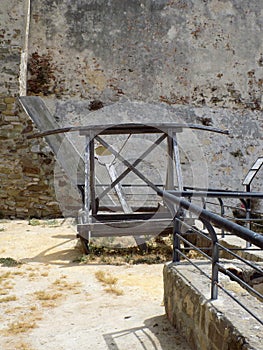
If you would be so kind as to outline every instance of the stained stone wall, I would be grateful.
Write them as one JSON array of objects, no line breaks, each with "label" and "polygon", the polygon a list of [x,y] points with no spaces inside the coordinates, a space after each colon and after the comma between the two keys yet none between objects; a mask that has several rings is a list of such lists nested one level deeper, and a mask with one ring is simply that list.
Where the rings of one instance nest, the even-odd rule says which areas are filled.
[{"label": "stained stone wall", "polygon": [[10,0],[1,2],[0,15],[0,51],[1,67],[0,90],[0,203],[0,218],[5,217],[16,217],[20,218],[50,216],[50,217],[60,215],[60,210],[57,203],[52,186],[53,176],[53,166],[54,160],[52,155],[46,144],[42,141],[36,145],[32,145],[26,140],[25,135],[33,129],[32,124],[28,117],[22,114],[17,102],[17,98],[23,90],[24,83],[22,79],[26,72],[23,63],[23,56],[25,51],[27,13],[27,1],[23,0]]},{"label": "stained stone wall", "polygon": [[[45,94],[55,93],[58,97],[91,99],[100,98],[104,103],[114,102],[124,96],[131,100],[162,101],[171,104],[178,103],[217,107],[262,109],[263,76],[263,45],[261,36],[263,23],[263,5],[262,1],[230,0],[221,1],[213,0],[206,1],[200,0],[191,1],[179,0],[174,1],[162,0],[139,0],[125,1],[77,0],[73,2],[65,0],[32,0],[31,28],[29,49],[31,58],[33,54],[49,58],[50,70],[46,77]],[[33,93],[35,88],[32,81],[30,87]],[[36,83],[37,75],[32,78]]]},{"label": "stained stone wall", "polygon": [[[0,40],[1,71],[0,90],[1,162],[0,215],[17,217],[59,215],[59,209],[54,191],[53,180],[54,159],[44,140],[30,142],[24,137],[32,128],[31,122],[18,106],[15,98],[20,94],[41,95],[57,118],[63,123],[62,116],[64,112],[74,118],[78,117],[78,106],[82,105],[89,121],[96,117],[92,109],[99,105],[109,106],[117,102],[134,101],[161,104],[178,111],[182,105],[188,120],[207,125],[230,128],[233,132],[230,142],[217,141],[205,144],[205,152],[208,158],[210,184],[238,189],[244,175],[257,156],[262,155],[262,135],[263,45],[262,41],[263,5],[262,1],[228,0],[221,1],[151,0],[73,0],[2,0],[0,12],[1,33]],[[259,178],[254,188],[260,188],[262,182]],[[30,3],[30,14],[26,9]]]}]

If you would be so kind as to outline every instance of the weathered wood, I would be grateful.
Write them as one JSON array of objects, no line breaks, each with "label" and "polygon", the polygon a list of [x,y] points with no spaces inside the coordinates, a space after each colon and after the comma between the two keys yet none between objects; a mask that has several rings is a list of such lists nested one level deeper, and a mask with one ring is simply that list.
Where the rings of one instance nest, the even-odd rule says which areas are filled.
[{"label": "weathered wood", "polygon": [[162,219],[172,220],[171,215],[168,211],[166,212],[154,212],[148,213],[146,212],[142,213],[138,212],[128,213],[100,213],[92,216],[91,218],[91,222],[106,222],[104,223],[118,221],[141,220],[146,220],[153,219],[154,217],[155,220]]},{"label": "weathered wood", "polygon": [[168,158],[167,162],[168,162],[167,166],[166,179],[165,189],[168,190],[174,190],[174,164],[173,159],[174,161],[174,155],[173,140],[170,134],[167,137],[167,150]]},{"label": "weathered wood", "polygon": [[155,190],[158,195],[158,193],[160,194],[159,188],[149,180],[135,167],[128,161],[122,156],[111,146],[104,140],[101,137],[97,136],[96,139],[105,147],[118,159],[128,168],[134,173],[148,185],[153,189]]},{"label": "weathered wood", "polygon": [[[122,208],[123,208],[124,213],[132,213],[132,210],[129,204],[126,199],[125,194],[119,181],[114,187],[115,190]],[[113,164],[105,164],[105,166],[108,172],[112,182],[114,182],[117,178],[116,170]]]},{"label": "weathered wood", "polygon": [[91,202],[91,206],[92,214],[95,214],[97,211],[96,199],[95,188],[96,184],[95,175],[95,156],[94,143],[94,139],[92,139],[90,143],[90,190]]},{"label": "weathered wood", "polygon": [[195,124],[185,124],[165,123],[167,124],[152,123],[144,127],[143,124],[131,124],[121,124],[118,126],[112,124],[100,125],[79,126],[75,127],[68,127],[53,129],[46,129],[45,131],[33,134],[28,136],[28,139],[48,136],[61,133],[74,132],[80,132],[81,136],[91,132],[95,135],[114,135],[128,134],[132,133],[134,134],[157,133],[163,133],[168,134],[169,129],[172,129],[176,132],[180,132],[184,129],[190,129],[201,130],[228,135],[229,131],[201,125]]},{"label": "weathered wood", "polygon": [[[115,186],[114,188],[116,192],[119,199],[121,205],[125,214],[131,214],[132,210],[129,204],[126,199],[125,194],[119,181]],[[112,182],[116,181],[117,177],[117,175],[116,170],[114,164],[110,163],[112,164],[105,164],[106,167]],[[141,250],[145,251],[147,248],[147,246],[143,237],[140,237],[134,236],[135,241],[137,245]]]},{"label": "weathered wood", "polygon": [[92,231],[92,237],[105,237],[124,236],[149,235],[155,235],[160,233],[166,230],[171,230],[173,226],[173,222],[169,219],[163,219],[151,220],[151,219],[146,221],[144,220],[122,221],[118,222],[114,221],[92,223],[82,224],[77,225],[78,234],[82,237],[88,239],[88,233]]},{"label": "weathered wood", "polygon": [[179,149],[176,135],[174,132],[172,136],[173,142],[173,151],[175,166],[177,177],[178,187],[179,191],[183,191],[183,182],[181,165],[180,160]]},{"label": "weathered wood", "polygon": [[[135,162],[132,163],[132,166],[136,167],[138,165],[142,162],[144,158],[158,146],[166,137],[166,135],[164,134],[153,143],[141,156],[137,158]],[[132,171],[132,169],[130,168],[128,168],[120,174],[104,191],[100,194],[98,198],[100,199],[104,197],[110,190]]]},{"label": "weathered wood", "polygon": [[[52,134],[45,136],[47,142],[54,154],[58,162],[74,185],[80,184],[84,184],[85,180],[84,171],[84,161],[77,149],[67,135],[62,133],[63,134]],[[59,124],[56,121],[52,116],[49,111],[42,99],[36,96],[26,96],[24,97],[20,97],[19,100],[21,104],[25,111],[33,121],[39,130],[41,131],[49,129],[56,129],[60,128]]]},{"label": "weathered wood", "polygon": [[[37,134],[37,137],[44,137],[54,154],[58,162],[63,169],[73,185],[84,185],[85,181],[85,166],[83,156],[79,152],[72,141],[69,138],[66,133],[67,131],[71,131],[72,127],[61,128],[52,115],[41,98],[37,96],[24,96],[18,98],[23,108],[30,118],[32,119],[36,126],[41,131]],[[104,198],[105,205],[113,205],[115,204],[110,195],[106,195]],[[100,180],[97,176],[95,179],[93,174],[92,182],[100,183]],[[104,188],[98,188],[98,193],[102,192]],[[75,130],[80,130],[82,126],[73,128]],[[26,137],[29,139],[34,137],[34,135]],[[93,172],[94,165],[91,163],[92,170]],[[47,132],[42,130],[50,130]]]}]

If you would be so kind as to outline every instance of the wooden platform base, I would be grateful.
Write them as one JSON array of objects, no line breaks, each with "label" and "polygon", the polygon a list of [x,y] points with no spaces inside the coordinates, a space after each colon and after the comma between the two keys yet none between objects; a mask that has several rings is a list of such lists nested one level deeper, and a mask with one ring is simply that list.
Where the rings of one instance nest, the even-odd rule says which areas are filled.
[{"label": "wooden platform base", "polygon": [[156,235],[166,232],[172,232],[173,224],[171,217],[164,213],[157,213],[153,214],[145,213],[141,213],[137,214],[104,214],[93,216],[90,223],[82,224],[77,225],[78,236],[88,240],[92,237],[105,237],[128,236]]}]

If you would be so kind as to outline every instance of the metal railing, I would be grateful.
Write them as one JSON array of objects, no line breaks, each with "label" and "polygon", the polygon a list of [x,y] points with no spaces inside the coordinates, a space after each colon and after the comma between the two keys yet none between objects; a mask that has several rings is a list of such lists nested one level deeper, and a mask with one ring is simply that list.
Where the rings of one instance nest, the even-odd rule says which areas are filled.
[{"label": "metal railing", "polygon": [[[218,289],[222,290],[260,323],[263,325],[263,320],[252,310],[248,307],[222,285],[219,280],[220,272],[227,276],[232,280],[238,283],[245,289],[259,300],[263,302],[263,295],[241,278],[226,268],[220,255],[222,251],[228,254],[233,258],[238,260],[250,268],[261,277],[263,277],[263,270],[260,265],[243,258],[235,252],[219,243],[217,234],[214,226],[239,237],[256,246],[258,250],[263,250],[263,236],[258,233],[231,221],[192,203],[184,199],[184,197],[189,197],[189,192],[186,193],[177,191],[160,191],[158,194],[162,196],[173,217],[174,223],[173,246],[173,262],[179,263],[182,257],[196,268],[211,281],[211,300],[218,299]],[[211,276],[206,272],[192,259],[188,257],[186,251],[193,249],[206,259],[211,262]],[[182,228],[189,231],[209,242],[205,247],[199,247],[188,239],[186,234],[182,233]],[[203,223],[204,229],[199,229],[188,223],[184,215],[186,211],[190,213]],[[262,193],[255,194],[247,193],[246,196],[258,197],[262,198]],[[224,192],[222,193],[214,193],[214,196],[220,197],[224,197]],[[192,193],[192,196],[203,196],[203,193]],[[182,243],[189,248],[182,248]],[[211,192],[208,196],[212,196]],[[245,195],[241,193],[241,197]]]}]

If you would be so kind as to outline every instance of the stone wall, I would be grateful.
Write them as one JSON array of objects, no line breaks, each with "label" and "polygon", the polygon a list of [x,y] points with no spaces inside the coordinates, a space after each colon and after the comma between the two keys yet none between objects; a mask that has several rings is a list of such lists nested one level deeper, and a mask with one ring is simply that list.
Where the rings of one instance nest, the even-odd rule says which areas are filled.
[{"label": "stone wall", "polygon": [[[175,327],[179,333],[183,335],[193,350],[258,350],[262,348],[262,336],[258,333],[259,323],[254,319],[232,299],[219,289],[219,295],[217,300],[210,300],[210,281],[194,267],[189,264],[177,264],[167,263],[164,267],[164,303],[167,316],[170,321]],[[259,316],[260,302],[237,284],[225,276],[220,276],[220,285],[225,288],[250,310]],[[198,266],[209,275],[211,271],[211,265],[203,261],[202,266]]]},{"label": "stone wall", "polygon": [[0,17],[1,28],[0,29],[0,50],[1,68],[0,91],[0,197],[0,218],[5,217],[16,217],[20,218],[50,216],[57,216],[60,212],[52,189],[53,173],[52,165],[54,161],[53,157],[50,151],[43,142],[33,145],[27,141],[25,137],[26,133],[33,130],[32,124],[28,117],[22,114],[16,99],[21,94],[23,82],[20,80],[24,74],[23,69],[22,59],[24,51],[27,14],[27,2],[24,0],[10,0],[1,2]]},{"label": "stone wall", "polygon": [[[34,56],[49,60],[50,65],[41,89],[45,95],[54,94],[59,97],[70,98],[100,99],[105,103],[114,102],[124,96],[131,100],[163,102],[170,104],[192,104],[201,106],[262,109],[263,73],[263,45],[261,37],[263,22],[263,3],[256,0],[246,1],[227,0],[223,1],[211,0],[207,1],[199,0],[192,1],[142,0],[123,1],[79,0],[72,2],[65,0],[33,0],[30,28],[29,56],[34,60]],[[35,73],[28,89],[33,93],[39,92],[34,83],[39,83]]]},{"label": "stone wall", "polygon": [[[101,0],[77,0],[73,2],[66,0],[2,0],[0,13],[1,25],[0,57],[3,63],[0,87],[0,118],[1,162],[0,215],[17,217],[60,215],[53,184],[54,160],[44,141],[27,142],[25,135],[32,130],[31,120],[19,109],[15,99],[19,94],[42,95],[55,115],[61,115],[62,107],[67,101],[87,104],[86,113],[92,118],[90,103],[95,100],[105,106],[125,100],[164,104],[178,109],[178,105],[188,105],[190,119],[192,108],[202,107],[202,111],[195,121],[214,126],[220,124],[221,107],[227,116],[227,109],[235,109],[234,118],[227,121],[236,134],[232,137],[229,150],[210,146],[207,152],[211,170],[211,179],[223,178],[228,188],[237,188],[237,176],[241,179],[251,164],[262,151],[262,133],[263,45],[261,40],[263,21],[263,3],[256,0],[203,1],[167,0],[110,0],[106,2]],[[30,16],[28,17],[27,6],[30,2]],[[256,189],[262,185],[258,179]],[[230,176],[233,171],[238,175]],[[253,124],[258,132],[253,131]],[[27,75],[27,92],[25,89]]]}]

